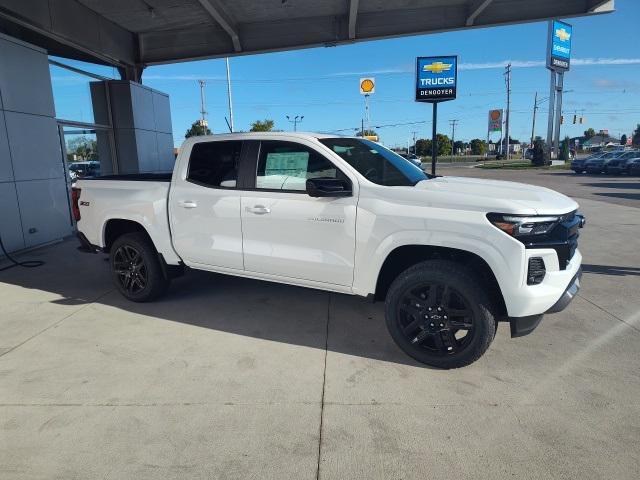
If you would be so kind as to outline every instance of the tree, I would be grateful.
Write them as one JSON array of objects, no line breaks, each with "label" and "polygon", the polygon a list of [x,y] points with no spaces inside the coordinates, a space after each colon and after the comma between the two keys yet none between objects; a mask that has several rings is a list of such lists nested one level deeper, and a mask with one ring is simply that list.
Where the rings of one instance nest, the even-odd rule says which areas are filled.
[{"label": "tree", "polygon": [[487,152],[488,148],[486,141],[476,138],[477,139],[472,139],[470,142],[471,154],[474,155],[483,155]]},{"label": "tree", "polygon": [[595,130],[592,128],[590,128],[584,131],[584,136],[586,140],[587,140],[595,136],[596,134]]},{"label": "tree", "polygon": [[626,145],[627,141],[627,136],[628,135],[624,134],[621,136],[620,143],[622,145]]},{"label": "tree", "polygon": [[559,158],[561,160],[566,161],[570,160],[570,145],[569,147],[570,140],[568,136],[566,136],[562,142],[561,144]]},{"label": "tree", "polygon": [[447,135],[437,133],[437,138],[438,147],[437,156],[451,155],[451,141]]},{"label": "tree", "polygon": [[461,152],[464,153],[465,149],[466,151],[466,146],[465,142],[461,141],[455,141],[453,151],[454,149],[454,154]]},{"label": "tree", "polygon": [[419,139],[416,141],[415,148],[415,154],[419,156],[427,156],[431,154],[431,140],[423,139]]},{"label": "tree", "polygon": [[67,144],[67,157],[69,161],[89,161],[98,159],[97,146],[97,141],[89,138],[83,135],[73,137]]},{"label": "tree", "polygon": [[545,166],[548,162],[546,150],[544,147],[544,143],[541,139],[537,138],[534,140],[533,153],[532,164],[538,166]]},{"label": "tree", "polygon": [[257,120],[251,124],[250,132],[268,132],[273,130],[274,126],[274,121],[269,119],[263,120]]},{"label": "tree", "polygon": [[194,136],[211,135],[212,132],[207,125],[203,125],[202,120],[198,120],[193,122],[190,128],[186,131],[185,135],[185,139]]},{"label": "tree", "polygon": [[640,145],[640,124],[637,124],[637,128],[634,131],[632,137],[632,141],[633,145]]},{"label": "tree", "polygon": [[374,130],[365,129],[364,132],[360,131],[357,132],[356,136],[376,136],[378,135],[376,131]]}]

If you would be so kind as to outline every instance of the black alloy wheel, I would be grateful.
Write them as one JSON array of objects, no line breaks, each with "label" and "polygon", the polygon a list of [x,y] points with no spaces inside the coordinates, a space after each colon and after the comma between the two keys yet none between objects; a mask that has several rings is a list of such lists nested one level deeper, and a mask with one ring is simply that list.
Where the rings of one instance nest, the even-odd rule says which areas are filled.
[{"label": "black alloy wheel", "polygon": [[170,283],[170,279],[163,269],[159,255],[149,237],[143,232],[133,232],[122,235],[115,240],[110,250],[110,262],[113,280],[120,293],[128,299],[137,302],[147,302],[155,299],[166,291]]},{"label": "black alloy wheel", "polygon": [[148,282],[147,269],[142,256],[140,252],[132,245],[124,244],[115,251],[113,260],[114,270],[117,275],[119,282],[123,289],[127,291],[130,295],[135,295],[142,291],[146,288]]},{"label": "black alloy wheel", "polygon": [[417,264],[401,273],[393,282],[386,296],[385,317],[388,330],[395,342],[406,354],[423,363],[438,368],[457,368],[471,364],[481,357],[489,347],[495,335],[496,325],[492,306],[482,282],[478,279],[473,271],[453,261],[445,260],[429,260]]},{"label": "black alloy wheel", "polygon": [[473,337],[474,331],[474,314],[467,300],[452,286],[440,283],[431,282],[409,287],[404,293],[398,305],[398,310],[397,314],[405,337],[411,344],[427,350],[436,355],[442,356],[454,354],[466,348]]}]

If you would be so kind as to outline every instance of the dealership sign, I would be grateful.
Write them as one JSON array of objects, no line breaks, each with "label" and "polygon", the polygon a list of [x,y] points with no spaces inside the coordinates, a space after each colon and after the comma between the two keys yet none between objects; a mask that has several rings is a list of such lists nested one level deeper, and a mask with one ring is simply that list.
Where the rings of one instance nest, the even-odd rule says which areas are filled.
[{"label": "dealership sign", "polygon": [[562,72],[569,70],[570,64],[572,37],[572,25],[555,20],[549,21],[549,32],[547,54],[547,68]]},{"label": "dealership sign", "polygon": [[488,133],[498,132],[502,132],[502,126],[503,110],[501,109],[489,110],[488,125]]},{"label": "dealership sign", "polygon": [[457,78],[457,56],[439,56],[435,57],[417,57],[415,100],[419,102],[437,102],[441,101],[452,100],[456,98]]}]

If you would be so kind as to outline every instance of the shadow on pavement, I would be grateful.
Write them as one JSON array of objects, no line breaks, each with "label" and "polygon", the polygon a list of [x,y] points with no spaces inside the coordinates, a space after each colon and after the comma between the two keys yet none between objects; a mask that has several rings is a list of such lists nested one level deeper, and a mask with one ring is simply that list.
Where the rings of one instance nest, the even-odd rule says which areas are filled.
[{"label": "shadow on pavement", "polygon": [[640,200],[640,193],[608,192],[594,192],[593,194],[595,195],[608,197],[628,199],[629,200]]},{"label": "shadow on pavement", "polygon": [[[404,354],[393,342],[386,329],[383,303],[371,304],[363,298],[194,270],[189,271],[182,277],[174,280],[166,296],[153,303],[134,303],[123,298],[112,286],[108,265],[103,254],[92,255],[76,251],[76,240],[67,240],[61,243],[19,255],[18,260],[37,259],[47,262],[44,266],[34,269],[16,268],[0,273],[0,297],[4,283],[19,286],[34,292],[18,292],[31,306],[44,302],[61,305],[82,305],[91,303],[112,307],[125,312],[246,336],[348,354],[407,365],[425,367]],[[118,315],[117,311],[105,308],[105,315]],[[25,321],[32,321],[25,308]],[[42,292],[55,294],[54,299]],[[22,297],[15,302],[25,302]]]},{"label": "shadow on pavement", "polygon": [[606,275],[613,276],[625,276],[629,275],[634,276],[640,276],[640,268],[636,267],[626,267],[614,266],[602,265],[582,264],[582,271],[585,273],[590,273]]},{"label": "shadow on pavement", "polygon": [[613,182],[591,183],[582,183],[581,186],[594,187],[610,188],[619,189],[640,189],[640,180],[636,182],[618,182],[620,183]]}]

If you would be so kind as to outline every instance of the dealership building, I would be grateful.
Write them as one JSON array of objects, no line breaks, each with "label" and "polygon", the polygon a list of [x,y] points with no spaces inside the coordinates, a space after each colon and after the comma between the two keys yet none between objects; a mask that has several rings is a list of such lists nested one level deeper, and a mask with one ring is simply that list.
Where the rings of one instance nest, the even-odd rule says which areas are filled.
[{"label": "dealership building", "polygon": [[[163,0],[0,0],[0,236],[8,251],[16,251],[52,242],[74,233],[69,197],[73,174],[83,156],[78,153],[89,147],[100,174],[168,171],[173,168],[174,150],[169,96],[144,85],[143,71],[148,66],[174,62],[321,46],[330,47],[359,41],[603,13],[613,11],[614,0],[540,0],[534,3],[527,0],[422,0],[402,1],[384,0],[270,1],[240,0],[188,0],[180,3]],[[67,58],[107,67],[114,75],[95,74],[64,63]],[[76,110],[65,108],[64,95],[74,95],[83,108]],[[454,54],[458,52],[423,52],[427,54]]]}]

